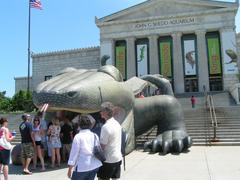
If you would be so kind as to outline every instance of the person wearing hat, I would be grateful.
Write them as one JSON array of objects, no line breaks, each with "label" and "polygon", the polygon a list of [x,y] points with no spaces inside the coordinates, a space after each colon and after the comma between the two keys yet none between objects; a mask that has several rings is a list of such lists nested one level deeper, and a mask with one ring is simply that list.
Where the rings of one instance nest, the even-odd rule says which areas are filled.
[{"label": "person wearing hat", "polygon": [[[1,170],[3,166],[3,171],[4,179],[7,180],[8,180],[8,167],[10,159],[10,150],[8,149],[3,148],[5,147],[0,146],[0,168]],[[2,136],[6,136],[5,137],[8,142],[11,142],[14,138],[7,127],[8,125],[8,120],[5,118],[0,118],[0,127],[1,125],[0,134],[0,138],[2,138]]]},{"label": "person wearing hat", "polygon": [[33,173],[29,170],[29,166],[34,154],[34,147],[36,146],[35,144],[34,135],[32,132],[32,126],[30,122],[29,123],[30,117],[30,115],[28,114],[23,114],[22,117],[23,122],[20,124],[19,128],[21,136],[22,155],[23,173],[24,174],[29,175]]}]

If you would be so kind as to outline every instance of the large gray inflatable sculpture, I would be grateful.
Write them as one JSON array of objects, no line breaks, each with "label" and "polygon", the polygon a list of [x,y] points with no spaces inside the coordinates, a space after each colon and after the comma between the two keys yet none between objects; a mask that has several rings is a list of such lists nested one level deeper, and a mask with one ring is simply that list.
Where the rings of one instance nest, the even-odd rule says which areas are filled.
[{"label": "large gray inflatable sculpture", "polygon": [[[100,111],[100,106],[102,102],[110,101],[117,107],[115,117],[121,124],[123,128],[128,134],[128,138],[126,148],[126,152],[129,153],[135,148],[135,137],[147,131],[157,124],[158,127],[158,136],[151,142],[146,143],[145,146],[149,148],[154,152],[162,152],[165,154],[169,152],[177,152],[179,153],[187,149],[191,146],[192,142],[186,131],[185,126],[182,109],[178,101],[173,96],[173,92],[169,81],[163,78],[159,75],[149,75],[142,77],[142,79],[135,77],[123,83],[122,74],[113,66],[109,65],[105,65],[97,70],[90,70],[67,68],[55,77],[40,84],[35,91],[33,96],[35,105],[39,108],[45,104],[50,104],[48,109],[54,111],[63,110],[82,113],[92,113]],[[149,83],[153,84],[158,87],[163,95],[141,98],[135,98],[135,95],[142,91]]]}]

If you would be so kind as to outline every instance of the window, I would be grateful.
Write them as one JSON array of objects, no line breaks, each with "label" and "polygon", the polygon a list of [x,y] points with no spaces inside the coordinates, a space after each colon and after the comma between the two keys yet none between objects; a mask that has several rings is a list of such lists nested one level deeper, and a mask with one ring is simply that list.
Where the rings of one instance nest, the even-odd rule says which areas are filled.
[{"label": "window", "polygon": [[49,76],[45,76],[44,80],[46,81],[51,79],[52,77],[52,75],[47,75]]}]

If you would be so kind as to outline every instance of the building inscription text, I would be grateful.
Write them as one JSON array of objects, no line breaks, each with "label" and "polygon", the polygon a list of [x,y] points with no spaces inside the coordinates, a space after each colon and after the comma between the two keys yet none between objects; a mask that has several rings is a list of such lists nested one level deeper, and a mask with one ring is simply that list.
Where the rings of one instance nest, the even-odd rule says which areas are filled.
[{"label": "building inscription text", "polygon": [[174,19],[168,20],[155,21],[147,23],[139,23],[134,25],[134,28],[137,29],[150,29],[163,27],[165,26],[178,25],[191,24],[195,23],[195,18],[193,17],[189,17],[191,18]]}]

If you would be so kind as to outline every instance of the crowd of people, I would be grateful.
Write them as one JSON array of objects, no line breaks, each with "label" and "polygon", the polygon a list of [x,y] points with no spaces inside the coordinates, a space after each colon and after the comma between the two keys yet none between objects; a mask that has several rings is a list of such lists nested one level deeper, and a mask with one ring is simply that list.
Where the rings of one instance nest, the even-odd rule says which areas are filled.
[{"label": "crowd of people", "polygon": [[[73,120],[69,116],[55,117],[47,124],[47,123],[42,112],[38,112],[33,118],[28,114],[22,114],[22,122],[19,126],[21,137],[21,150],[22,164],[23,168],[22,173],[27,175],[31,175],[33,170],[38,169],[37,162],[38,158],[41,164],[40,171],[44,171],[48,168],[60,167],[62,162],[68,163],[68,167],[67,177],[74,180],[94,180],[96,173],[99,180],[111,179],[119,179],[121,172],[122,152],[121,154],[122,129],[118,121],[113,118],[115,106],[110,102],[106,102],[101,105],[100,114],[104,124],[100,125],[96,121],[90,114],[85,114],[77,115]],[[8,179],[8,168],[10,156],[10,151],[0,146],[0,166],[3,170],[4,178],[6,180]],[[4,135],[10,143],[14,138],[7,128],[8,122],[7,118],[1,118],[0,123],[1,127],[0,132],[0,137]],[[106,160],[103,162],[98,159],[94,154],[94,148],[97,143],[102,149]],[[47,156],[50,157],[50,163],[47,167],[45,161]],[[31,168],[29,168],[31,161],[33,162]]]}]

